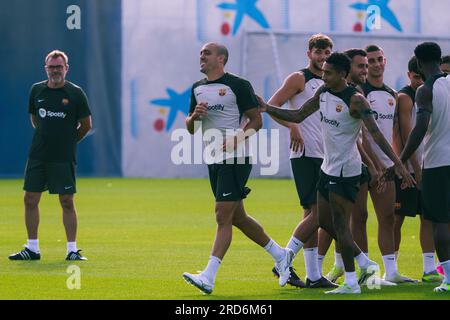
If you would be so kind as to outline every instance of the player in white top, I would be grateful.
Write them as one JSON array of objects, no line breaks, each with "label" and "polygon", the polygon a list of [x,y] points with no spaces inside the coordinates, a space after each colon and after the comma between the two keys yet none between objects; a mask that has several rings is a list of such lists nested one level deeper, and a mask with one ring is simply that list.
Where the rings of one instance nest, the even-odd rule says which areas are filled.
[{"label": "player in white top", "polygon": [[441,265],[444,270],[445,278],[441,285],[435,288],[435,292],[450,292],[450,232],[449,228],[450,218],[450,85],[450,76],[440,70],[441,52],[439,45],[433,42],[426,42],[417,46],[414,51],[420,71],[426,83],[417,89],[416,100],[418,111],[415,125],[403,150],[400,158],[404,163],[410,158],[423,140],[424,144],[424,153],[422,175],[422,191],[424,203],[424,218],[433,222],[435,248]]},{"label": "player in white top", "polygon": [[[296,255],[303,246],[306,270],[306,286],[292,269],[288,284],[298,287],[317,288],[331,288],[337,286],[321,275],[318,265],[317,230],[318,229],[316,188],[323,159],[323,146],[320,115],[318,111],[303,122],[299,124],[273,119],[290,130],[290,158],[293,175],[300,203],[304,210],[304,218],[296,227],[286,247],[291,249]],[[322,74],[322,67],[325,60],[332,52],[333,42],[328,36],[321,34],[315,34],[309,38],[307,54],[309,61],[307,68],[291,73],[284,81],[282,85],[270,99],[268,103],[281,108],[287,101],[289,109],[297,109],[315,94],[318,88],[323,85]],[[273,274],[278,275],[274,267]]]},{"label": "player in white top", "polygon": [[[215,198],[215,216],[217,224],[216,235],[209,261],[205,269],[198,274],[183,273],[183,278],[206,294],[212,293],[217,272],[223,258],[231,245],[233,225],[241,230],[246,236],[266,250],[274,259],[280,278],[279,282],[281,286],[285,285],[290,275],[289,269],[294,255],[291,250],[282,248],[270,238],[259,223],[246,213],[243,202],[250,190],[246,186],[252,167],[248,157],[243,159],[229,158],[228,154],[233,154],[228,146],[234,146],[235,150],[238,144],[245,142],[245,138],[259,130],[262,125],[262,120],[257,108],[258,102],[251,85],[248,81],[239,77],[225,72],[224,67],[228,59],[228,51],[225,46],[215,43],[206,43],[200,51],[200,70],[207,77],[197,82],[192,87],[190,112],[185,121],[189,133],[194,134],[199,121],[203,126],[203,135],[207,134],[206,128],[219,130],[224,133],[225,142],[219,143],[219,147],[224,149],[226,153],[222,155],[222,161],[215,156],[214,163],[208,164],[208,169],[211,187]],[[233,136],[227,136],[226,131],[239,129],[241,125],[241,120],[244,115],[249,119],[242,131]]]},{"label": "player in white top", "polygon": [[[399,189],[399,182],[396,178],[396,192],[395,219],[394,232],[396,257],[400,247],[401,237],[401,228],[406,217],[411,217],[420,216],[420,244],[422,249],[423,263],[423,271],[422,282],[442,282],[442,276],[436,271],[432,223],[423,218],[423,203],[420,189],[421,175],[421,167],[423,151],[423,143],[414,154],[417,154],[408,161],[408,168],[411,173],[415,173],[414,177],[418,183],[418,188]],[[399,156],[408,138],[416,119],[417,107],[415,103],[415,95],[417,88],[423,84],[422,78],[418,70],[417,60],[414,55],[408,62],[408,71],[407,75],[410,80],[408,85],[399,90],[398,95],[398,133],[394,134],[394,149]]]},{"label": "player in white top", "polygon": [[[360,184],[360,188],[356,199],[354,211],[352,212],[350,225],[352,234],[354,240],[363,252],[368,253],[368,248],[366,226],[368,216],[367,209],[367,192],[369,184],[374,187],[383,173],[378,172],[373,163],[362,147],[361,135],[357,142],[359,151],[363,162]],[[362,49],[349,49],[344,52],[351,60],[351,66],[347,81],[349,85],[356,88],[362,92],[359,86],[365,83],[368,71],[368,62],[366,52]],[[344,273],[344,266],[341,255],[337,246],[335,246],[335,253],[334,251],[335,262],[332,269],[325,277],[335,283]],[[322,264],[325,256],[332,241],[332,239],[323,229],[319,229],[319,268],[322,273]],[[360,278],[358,282],[363,283],[365,279]],[[383,184],[378,184],[381,188]]]},{"label": "player in white top", "polygon": [[282,120],[299,123],[320,109],[324,143],[324,159],[321,169],[317,193],[319,225],[327,231],[337,242],[341,250],[346,272],[345,284],[327,293],[340,294],[361,293],[357,280],[354,263],[354,257],[364,274],[371,265],[377,265],[364,255],[353,240],[348,223],[358,191],[361,171],[361,161],[356,142],[363,122],[374,139],[380,147],[394,163],[395,172],[404,179],[404,186],[412,186],[414,181],[400,161],[378,128],[366,99],[354,88],[347,85],[346,78],[350,69],[350,60],[345,54],[334,52],[326,61],[323,67],[323,78],[325,85],[320,88],[313,97],[304,103],[299,110],[284,110],[267,104],[259,97],[261,113],[265,111]]},{"label": "player in white top", "polygon": [[[397,93],[384,83],[384,73],[387,60],[384,54],[383,49],[375,45],[368,45],[366,49],[369,64],[367,81],[362,87],[365,95],[370,104],[371,108],[375,113],[377,124],[387,141],[392,145],[394,132],[399,132],[393,129],[397,126],[396,107]],[[369,189],[378,222],[378,244],[380,249],[385,270],[384,279],[390,282],[397,283],[402,283],[406,282],[413,283],[418,282],[399,274],[395,253],[394,227],[395,205],[395,185],[393,181],[388,181],[383,192],[378,192],[373,188]],[[379,171],[385,171],[388,167],[392,166],[392,162],[382,151],[376,144],[370,135],[363,129],[363,144],[365,149]]]}]

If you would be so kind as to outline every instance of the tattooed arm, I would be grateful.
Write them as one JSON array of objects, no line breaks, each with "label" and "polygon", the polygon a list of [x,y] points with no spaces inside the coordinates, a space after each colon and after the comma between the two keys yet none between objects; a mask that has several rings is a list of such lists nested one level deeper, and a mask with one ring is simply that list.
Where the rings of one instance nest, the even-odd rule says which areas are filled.
[{"label": "tattooed arm", "polygon": [[262,98],[258,97],[261,112],[266,112],[270,115],[284,121],[299,123],[301,122],[320,108],[320,95],[324,90],[325,86],[323,84],[316,92],[314,96],[306,101],[299,109],[295,110],[291,110],[281,109],[270,105],[264,102]]},{"label": "tattooed arm", "polygon": [[350,113],[354,118],[359,118],[363,121],[368,133],[372,136],[374,140],[380,148],[394,163],[394,169],[399,178],[403,179],[405,185],[411,187],[415,182],[400,160],[396,155],[392,148],[388,142],[379,129],[375,120],[372,114],[372,111],[368,102],[361,94],[358,93],[352,96],[350,106]]}]

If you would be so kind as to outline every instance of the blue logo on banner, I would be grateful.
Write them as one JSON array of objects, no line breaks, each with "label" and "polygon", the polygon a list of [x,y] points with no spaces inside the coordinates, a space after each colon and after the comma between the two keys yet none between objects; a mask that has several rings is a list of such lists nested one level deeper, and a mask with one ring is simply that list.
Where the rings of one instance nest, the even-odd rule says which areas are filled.
[{"label": "blue logo on banner", "polygon": [[369,7],[374,6],[378,6],[380,10],[381,17],[397,30],[401,32],[403,32],[402,28],[396,16],[390,8],[388,7],[390,0],[367,0],[367,3],[358,2],[351,5],[349,6],[352,8],[359,11],[366,11]]},{"label": "blue logo on banner", "polygon": [[187,116],[189,112],[190,98],[191,90],[191,86],[189,88],[180,94],[176,92],[171,88],[167,88],[166,91],[169,97],[168,99],[155,99],[150,101],[150,103],[159,106],[167,107],[170,109],[169,114],[167,119],[167,123],[165,127],[165,131],[169,131],[172,127],[176,119],[178,112],[181,112],[182,114]]},{"label": "blue logo on banner", "polygon": [[236,14],[232,34],[235,35],[239,28],[245,15],[247,15],[255,21],[262,27],[266,29],[270,28],[269,24],[264,16],[260,10],[256,6],[256,2],[259,0],[235,0],[235,3],[230,3],[224,2],[217,5],[220,9],[225,10],[235,10]]}]

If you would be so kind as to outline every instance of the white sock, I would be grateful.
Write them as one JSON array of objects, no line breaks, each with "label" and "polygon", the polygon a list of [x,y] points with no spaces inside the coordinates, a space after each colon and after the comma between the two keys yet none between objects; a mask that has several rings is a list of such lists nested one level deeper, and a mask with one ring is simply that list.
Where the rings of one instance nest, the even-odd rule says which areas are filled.
[{"label": "white sock", "polygon": [[279,262],[280,261],[284,258],[285,254],[285,250],[279,246],[276,242],[271,239],[267,245],[263,248],[274,258],[275,262]]},{"label": "white sock", "polygon": [[304,244],[304,243],[300,241],[300,240],[293,236],[292,236],[288,243],[286,247],[287,248],[291,249],[294,253],[296,255],[302,248]]},{"label": "white sock", "polygon": [[306,272],[307,278],[311,280],[312,281],[316,281],[320,279],[321,278],[321,274],[319,270],[318,263],[318,249],[319,248],[316,247],[312,248],[306,248],[304,249],[304,253]]},{"label": "white sock", "polygon": [[38,253],[40,252],[39,247],[39,240],[37,239],[29,239],[28,238],[26,247],[30,250],[36,253]]},{"label": "white sock", "polygon": [[334,254],[335,258],[335,266],[339,268],[344,268],[344,264],[343,261],[342,256],[339,252],[338,254],[335,250]]},{"label": "white sock", "polygon": [[445,277],[444,281],[448,284],[450,284],[450,260],[446,260],[448,261],[440,262],[440,264],[444,271]]},{"label": "white sock", "polygon": [[357,284],[356,273],[357,272],[345,272],[345,283],[350,286],[352,287],[356,285]]},{"label": "white sock", "polygon": [[397,267],[396,259],[395,258],[395,254],[389,254],[391,255],[386,255],[382,256],[386,276],[389,277],[394,275],[398,272]]},{"label": "white sock", "polygon": [[67,253],[73,252],[77,252],[77,249],[76,242],[67,242]]},{"label": "white sock", "polygon": [[435,271],[436,271],[435,259],[435,255],[434,252],[430,252],[426,253],[423,253],[423,272],[425,273],[429,273]]},{"label": "white sock", "polygon": [[221,260],[218,258],[214,256],[210,256],[207,266],[203,272],[201,273],[212,283],[214,283],[218,269],[221,263]]},{"label": "white sock", "polygon": [[357,256],[355,258],[357,263],[360,269],[366,269],[368,266],[370,262],[369,258],[362,252]]},{"label": "white sock", "polygon": [[325,256],[321,255],[318,255],[318,266],[320,274],[321,275],[323,275],[323,264]]}]

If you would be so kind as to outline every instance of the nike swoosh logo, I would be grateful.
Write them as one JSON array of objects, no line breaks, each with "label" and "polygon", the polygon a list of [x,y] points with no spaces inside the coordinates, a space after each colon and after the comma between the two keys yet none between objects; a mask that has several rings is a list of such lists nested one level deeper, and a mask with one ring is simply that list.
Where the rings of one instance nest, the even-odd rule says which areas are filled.
[{"label": "nike swoosh logo", "polygon": [[314,90],[318,87],[315,87],[311,86],[311,89]]},{"label": "nike swoosh logo", "polygon": [[39,99],[38,102],[42,102],[46,100],[44,99]]},{"label": "nike swoosh logo", "polygon": [[71,186],[69,187],[64,187],[66,191],[67,190],[71,188],[73,187]]},{"label": "nike swoosh logo", "polygon": [[230,195],[233,193],[223,193],[224,198],[225,197]]},{"label": "nike swoosh logo", "polygon": [[197,93],[196,96],[198,96],[202,94],[203,93]]},{"label": "nike swoosh logo", "polygon": [[370,100],[370,103],[372,103],[376,102],[376,100]]},{"label": "nike swoosh logo", "polygon": [[330,181],[329,184],[333,184],[334,185],[338,183]]},{"label": "nike swoosh logo", "polygon": [[321,98],[320,102],[326,102],[326,100],[322,100]]}]

